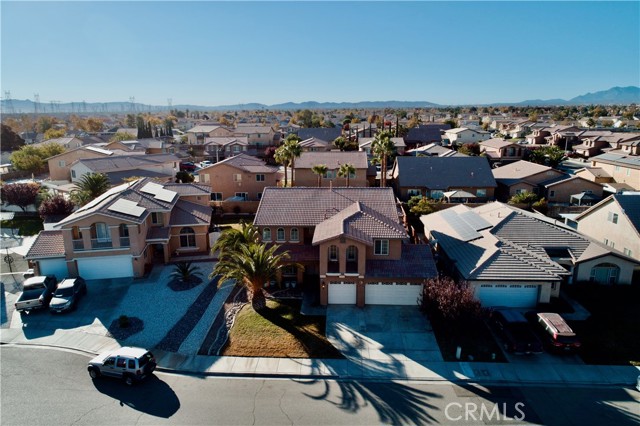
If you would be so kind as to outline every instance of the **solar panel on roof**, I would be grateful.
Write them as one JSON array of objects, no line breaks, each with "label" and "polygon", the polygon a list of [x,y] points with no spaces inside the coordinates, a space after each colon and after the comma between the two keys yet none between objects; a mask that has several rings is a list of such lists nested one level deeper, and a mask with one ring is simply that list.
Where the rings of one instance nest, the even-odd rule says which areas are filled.
[{"label": "solar panel on roof", "polygon": [[163,186],[152,182],[150,182],[143,186],[140,190],[145,193],[153,195],[156,199],[166,202],[170,202],[175,198],[176,192],[164,189]]},{"label": "solar panel on roof", "polygon": [[475,230],[478,231],[490,228],[492,225],[488,222],[482,217],[476,213],[472,211],[467,211],[460,214],[459,216],[468,224]]},{"label": "solar panel on roof", "polygon": [[453,229],[463,241],[467,242],[483,237],[481,235],[459,216],[456,212],[448,210],[444,210],[442,215],[447,222]]},{"label": "solar panel on roof", "polygon": [[144,213],[145,209],[139,206],[134,202],[129,200],[123,199],[119,199],[114,203],[108,207],[108,211],[109,210],[137,217],[140,217]]},{"label": "solar panel on roof", "polygon": [[162,186],[158,184],[151,182],[149,182],[141,188],[140,191],[146,193],[154,195],[158,192],[159,189],[162,189]]}]

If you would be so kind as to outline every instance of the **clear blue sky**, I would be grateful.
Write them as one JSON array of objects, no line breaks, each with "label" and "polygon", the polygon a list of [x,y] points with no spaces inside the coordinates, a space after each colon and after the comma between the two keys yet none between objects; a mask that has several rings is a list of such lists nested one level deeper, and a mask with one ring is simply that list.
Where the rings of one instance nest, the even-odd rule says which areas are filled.
[{"label": "clear blue sky", "polygon": [[217,105],[256,102],[268,104],[307,101],[420,100],[444,104],[506,102],[530,99],[568,98],[617,86],[640,85],[640,2],[347,2],[239,2],[11,2],[1,1],[1,85],[16,99],[31,99],[38,92],[42,103],[50,100],[99,102],[128,101],[131,96],[143,104],[166,105],[169,97],[175,104]]}]

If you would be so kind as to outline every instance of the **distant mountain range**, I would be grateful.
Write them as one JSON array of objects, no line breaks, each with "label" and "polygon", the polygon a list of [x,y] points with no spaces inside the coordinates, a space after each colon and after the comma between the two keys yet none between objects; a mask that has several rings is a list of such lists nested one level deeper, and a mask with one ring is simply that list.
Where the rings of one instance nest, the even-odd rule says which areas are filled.
[{"label": "distant mountain range", "polygon": [[[368,109],[391,108],[397,109],[443,107],[448,105],[441,105],[426,101],[387,101],[337,102],[321,102],[310,101],[298,103],[290,102],[272,105],[256,103],[214,106],[188,105],[184,104],[172,105],[172,109],[200,111],[225,111],[248,110],[261,110],[265,109],[276,110],[319,109]],[[539,99],[510,103],[493,103],[484,105],[503,106],[509,105],[520,106],[543,106],[566,105],[601,104],[640,104],[640,87],[634,86],[614,87],[607,90],[584,94],[568,100],[558,99],[543,100]],[[38,113],[123,113],[157,111],[166,111],[170,107],[127,102],[111,102],[101,103],[79,102],[62,103],[54,102],[42,102],[37,105]],[[3,113],[32,113],[36,112],[36,106],[32,100],[3,99],[0,107]]]}]

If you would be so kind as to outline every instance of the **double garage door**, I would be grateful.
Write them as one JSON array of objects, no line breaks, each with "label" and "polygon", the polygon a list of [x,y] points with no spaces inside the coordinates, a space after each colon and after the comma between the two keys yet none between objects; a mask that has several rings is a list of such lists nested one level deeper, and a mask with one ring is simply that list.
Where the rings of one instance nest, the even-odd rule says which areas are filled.
[{"label": "double garage door", "polygon": [[[365,305],[417,305],[417,301],[423,286],[419,283],[368,283],[365,287]],[[356,305],[356,286],[355,282],[330,282],[329,287],[328,304],[343,304]]]},{"label": "double garage door", "polygon": [[81,277],[88,280],[95,279],[105,279],[118,278],[133,277],[133,271],[132,256],[127,255],[117,256],[95,258],[85,258],[77,259],[78,272]]},{"label": "double garage door", "polygon": [[537,306],[539,295],[539,285],[519,285],[489,284],[483,284],[476,287],[476,297],[480,300],[483,307],[489,307],[496,306],[507,307],[528,308]]},{"label": "double garage door", "polygon": [[57,258],[53,259],[43,259],[38,261],[39,271],[41,275],[55,275],[58,281],[60,281],[69,276],[68,271],[67,264],[65,258]]}]

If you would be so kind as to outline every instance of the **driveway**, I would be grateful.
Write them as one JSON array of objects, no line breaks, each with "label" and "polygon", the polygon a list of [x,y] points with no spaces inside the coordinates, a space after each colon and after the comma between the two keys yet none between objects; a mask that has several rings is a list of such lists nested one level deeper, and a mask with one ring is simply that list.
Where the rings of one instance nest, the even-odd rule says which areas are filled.
[{"label": "driveway", "polygon": [[428,320],[419,310],[417,306],[377,306],[373,305],[360,308],[354,306],[330,305],[327,309],[326,335],[330,342],[348,358],[353,361],[361,360],[364,367],[379,368],[377,367],[392,368],[397,360],[412,360],[422,364],[438,361],[443,361],[434,333]]}]

